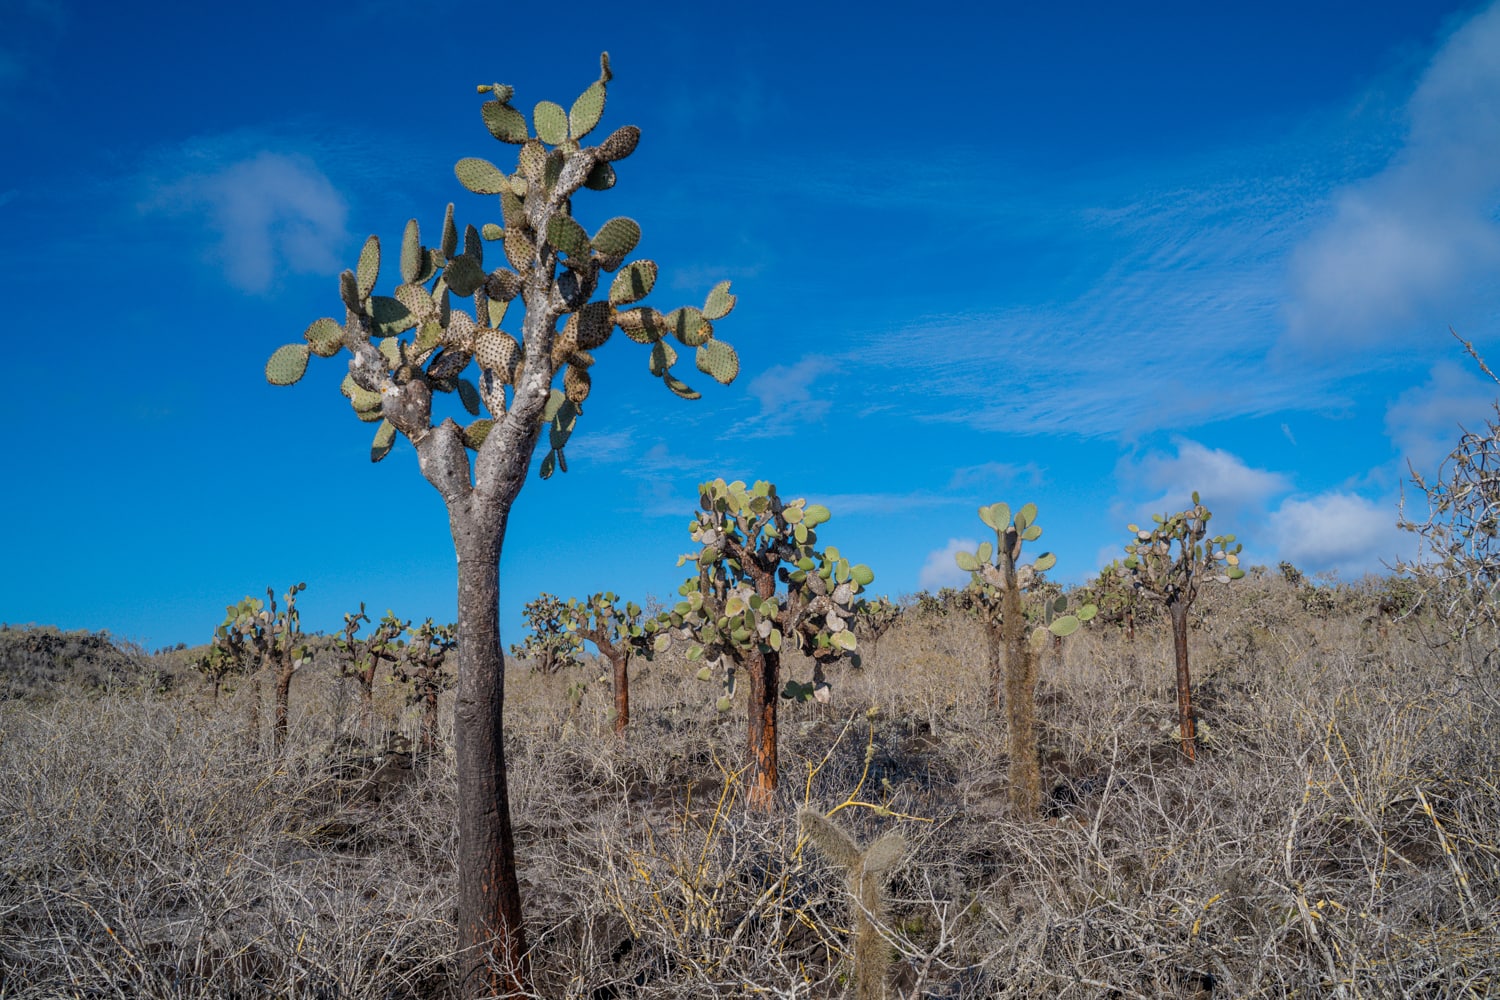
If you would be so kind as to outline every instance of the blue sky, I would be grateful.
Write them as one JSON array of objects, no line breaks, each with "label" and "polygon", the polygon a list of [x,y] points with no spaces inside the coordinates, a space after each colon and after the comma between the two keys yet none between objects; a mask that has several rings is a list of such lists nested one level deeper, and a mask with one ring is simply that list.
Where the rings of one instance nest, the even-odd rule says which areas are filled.
[{"label": "blue sky", "polygon": [[564,7],[361,4],[155,5],[148,15],[109,4],[11,0],[0,37],[0,274],[13,367],[0,409],[14,436],[4,490],[0,620],[108,630],[153,646],[205,640],[232,600],[305,579],[304,627],[331,630],[361,601],[411,617],[453,618],[454,562],[443,506],[404,442],[379,466],[368,463],[369,434],[337,392],[343,361],[316,359],[301,384],[273,389],[262,378],[264,359],[321,315],[341,316],[336,277],[371,231],[392,243],[412,216],[434,235],[450,200],[461,223],[497,220],[492,200],[465,193],[451,173],[460,156],[514,160],[482,127],[475,83],[512,83],[522,109],[544,98],[567,105],[594,77],[606,48],[615,71],[602,129],[636,123],[644,136],[613,189],[574,204],[586,226],[629,214],[645,229],[638,253],[662,264],[661,306],[698,301],[717,280],[732,279],[740,304],[716,330],[741,353],[740,380],[684,403],[648,374],[643,350],[619,336],[603,349],[565,476],[528,482],[511,520],[502,574],[505,640],[519,640],[519,606],[539,591],[670,595],[698,482],[715,477],[771,480],[834,511],[821,537],[877,571],[875,591],[896,594],[963,581],[950,554],[983,538],[978,504],[1035,501],[1062,580],[1081,580],[1122,549],[1125,522],[1183,504],[1195,488],[1256,561],[1356,577],[1407,550],[1395,513],[1408,459],[1427,469],[1490,409],[1495,387],[1473,371],[1447,327],[1500,354],[1500,4],[1263,3],[1242,14],[1191,4],[979,7],[914,18],[909,5],[762,4],[741,15],[702,5],[611,5],[548,24]]}]

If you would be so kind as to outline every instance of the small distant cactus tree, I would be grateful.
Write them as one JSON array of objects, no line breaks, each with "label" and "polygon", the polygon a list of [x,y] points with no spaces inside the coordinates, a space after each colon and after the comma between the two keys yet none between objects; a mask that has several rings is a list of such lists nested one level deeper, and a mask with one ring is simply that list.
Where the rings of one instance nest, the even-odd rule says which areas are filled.
[{"label": "small distant cactus tree", "polygon": [[1035,721],[1036,660],[1050,638],[1070,635],[1097,613],[1094,605],[1083,605],[1070,614],[1066,595],[1047,600],[1040,608],[1041,622],[1033,626],[1025,612],[1025,595],[1041,582],[1040,574],[1055,565],[1056,559],[1049,551],[1028,564],[1020,564],[1024,544],[1042,536],[1035,504],[1028,503],[1013,513],[1005,502],[979,507],[979,519],[996,533],[996,542],[983,541],[977,552],[958,551],[955,555],[959,569],[972,573],[969,594],[986,634],[993,705],[1005,708],[1009,746],[1009,801],[1018,815],[1032,818],[1039,812],[1041,792],[1040,760]]},{"label": "small distant cactus tree", "polygon": [[393,678],[399,683],[412,685],[407,704],[420,704],[424,708],[419,748],[424,755],[431,755],[436,747],[438,699],[451,685],[451,675],[444,668],[445,661],[457,643],[455,625],[434,625],[433,619],[428,618],[420,625],[407,628],[407,640],[399,649],[399,655],[392,667]]},{"label": "small distant cactus tree", "polygon": [[[380,241],[370,237],[355,267],[339,276],[345,320],[318,319],[304,332],[305,342],[276,349],[265,368],[270,383],[290,386],[303,376],[311,353],[326,358],[348,350],[348,373],[341,388],[360,420],[377,424],[370,457],[380,461],[401,435],[414,447],[422,474],[444,498],[458,560],[458,693],[456,715],[460,992],[464,998],[527,995],[527,954],[510,816],[503,743],[504,662],[499,627],[499,565],[508,518],[545,429],[548,443],[539,470],[542,479],[567,468],[563,451],[591,389],[595,354],[618,328],[649,351],[648,368],[674,394],[692,400],[699,395],[672,372],[681,348],[692,351],[697,369],[726,384],[739,372],[737,355],[714,331],[736,302],[725,281],[713,287],[702,307],[686,306],[664,313],[641,303],[657,285],[658,265],[646,259],[625,263],[641,238],[640,225],[624,217],[607,220],[591,235],[574,216],[586,190],[603,191],[616,184],[615,164],[634,152],[641,132],[634,125],[619,128],[597,145],[583,144],[603,114],[611,70],[605,54],[599,78],[568,108],[542,100],[528,117],[512,103],[513,87],[483,84],[481,118],[494,139],[520,148],[514,174],[476,157],[459,160],[454,173],[470,192],[498,198],[502,222],[464,227],[462,248],[451,204],[436,247],[423,246],[416,220],[406,225],[399,256],[400,283],[392,296],[374,295],[382,260]],[[455,393],[471,422],[434,416],[441,395]],[[510,305],[524,306],[519,338],[501,328]],[[501,245],[505,262],[493,268],[483,262],[485,241]],[[463,377],[471,364],[478,366],[477,382]]]},{"label": "small distant cactus tree", "polygon": [[253,662],[256,671],[269,664],[274,668],[274,695],[273,748],[278,754],[284,747],[289,727],[289,689],[294,673],[309,659],[309,649],[302,641],[300,614],[295,605],[297,594],[306,589],[306,583],[298,583],[284,594],[285,608],[279,611],[273,588],[268,587],[266,603],[248,596],[227,609],[226,619],[216,632],[215,641],[236,664]]},{"label": "small distant cactus tree", "polygon": [[1171,621],[1174,641],[1180,742],[1183,754],[1191,761],[1196,758],[1196,730],[1192,704],[1188,649],[1188,613],[1204,584],[1212,580],[1226,584],[1245,575],[1238,563],[1242,545],[1236,543],[1234,534],[1207,536],[1207,525],[1212,515],[1194,491],[1191,509],[1168,515],[1153,515],[1154,527],[1146,530],[1134,524],[1127,526],[1135,539],[1124,547],[1127,553],[1120,570],[1141,592],[1164,605]]},{"label": "small distant cactus tree", "polygon": [[390,609],[369,635],[362,639],[356,637],[361,625],[371,623],[362,601],[358,612],[344,614],[344,628],[334,647],[339,658],[338,665],[340,675],[355,681],[360,691],[362,720],[367,726],[374,721],[373,690],[375,676],[381,661],[394,662],[398,656],[398,640],[410,623],[401,621]]},{"label": "small distant cactus tree", "polygon": [[642,609],[633,602],[623,603],[612,591],[593,594],[582,600],[569,598],[560,615],[563,627],[575,640],[592,642],[611,666],[614,694],[613,725],[616,735],[623,735],[629,721],[629,690],[628,667],[632,655],[650,658],[654,651],[653,637],[644,629]]},{"label": "small distant cactus tree", "polygon": [[886,920],[887,909],[881,883],[905,853],[905,841],[900,831],[890,830],[862,849],[851,835],[815,809],[805,808],[797,813],[801,830],[831,861],[845,872],[851,897],[853,969],[856,1000],[885,1000],[886,983],[891,961],[891,949],[881,937],[876,921]]},{"label": "small distant cactus tree", "polygon": [[863,649],[868,648],[869,662],[872,666],[877,656],[880,639],[901,619],[903,609],[884,595],[876,600],[863,600],[856,606],[853,627]]},{"label": "small distant cactus tree", "polygon": [[578,665],[579,646],[574,636],[570,634],[563,621],[563,616],[566,606],[562,600],[548,592],[544,592],[524,605],[523,616],[531,632],[522,643],[511,645],[511,654],[516,657],[530,659],[535,671],[548,674],[554,673],[563,668]]},{"label": "small distant cactus tree", "polygon": [[1099,622],[1123,628],[1127,641],[1134,642],[1137,617],[1139,591],[1127,578],[1120,561],[1116,560],[1101,570],[1097,578],[1085,588],[1087,602],[1095,604],[1098,610],[1096,618]]},{"label": "small distant cactus tree", "polygon": [[[701,508],[688,528],[700,550],[681,557],[679,563],[696,562],[699,572],[678,589],[682,598],[658,623],[657,647],[664,648],[674,636],[690,643],[687,658],[706,663],[699,677],[710,680],[716,668],[724,674],[726,692],[718,707],[727,710],[735,672],[744,672],[749,679],[747,749],[750,772],[747,806],[756,811],[771,811],[778,779],[777,738],[778,695],[805,700],[823,688],[826,665],[857,650],[857,641],[850,625],[861,589],[873,581],[874,573],[865,565],[852,565],[833,547],[817,549],[816,527],[830,519],[828,508],[798,499],[783,503],[772,483],[758,482],[752,487],[719,479],[699,486]],[[781,654],[784,649],[800,649],[815,661],[813,684],[789,683],[781,689]]]}]

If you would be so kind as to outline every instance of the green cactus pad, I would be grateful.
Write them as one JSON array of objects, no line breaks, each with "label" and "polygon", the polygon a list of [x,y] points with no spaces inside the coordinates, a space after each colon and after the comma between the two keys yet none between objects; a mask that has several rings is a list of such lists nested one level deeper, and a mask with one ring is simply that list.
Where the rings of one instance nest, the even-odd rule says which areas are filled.
[{"label": "green cactus pad", "polygon": [[498,224],[492,223],[485,223],[481,229],[481,234],[484,240],[493,242],[503,239],[504,231]]},{"label": "green cactus pad", "polygon": [[571,258],[581,258],[587,256],[590,250],[590,239],[584,228],[568,215],[557,214],[548,219],[547,232],[547,241],[555,248],[565,253]]},{"label": "green cactus pad", "polygon": [[635,249],[641,237],[641,228],[634,220],[624,217],[615,217],[603,224],[592,239],[592,245],[602,257],[621,259]]},{"label": "green cactus pad", "polygon": [[612,306],[608,302],[595,301],[586,304],[576,313],[570,317],[570,323],[576,324],[576,338],[578,349],[584,351],[592,351],[604,345],[612,334],[615,314]]},{"label": "green cactus pad", "polygon": [[707,342],[712,332],[711,328],[704,329],[706,325],[699,310],[692,307],[681,307],[666,315],[665,320],[669,328],[681,344],[690,347],[696,347]]},{"label": "green cactus pad", "polygon": [[548,101],[541,101],[535,107],[533,113],[533,121],[538,138],[550,145],[557,146],[566,142],[569,137],[569,122],[567,112],[558,104]]},{"label": "green cactus pad", "polygon": [[606,162],[618,161],[627,157],[635,150],[640,138],[640,129],[632,125],[627,125],[616,130],[599,145],[599,153],[602,159]]},{"label": "green cactus pad", "polygon": [[733,347],[719,340],[712,340],[696,349],[696,365],[699,370],[709,375],[722,385],[730,384],[739,372],[739,359]]},{"label": "green cactus pad", "polygon": [[465,446],[476,451],[481,447],[493,427],[493,420],[486,418],[482,418],[471,423],[462,429],[462,435]]},{"label": "green cactus pad", "polygon": [[528,236],[516,227],[509,227],[506,231],[503,246],[508,261],[519,272],[530,271],[536,254],[536,248]]},{"label": "green cactus pad", "polygon": [[997,532],[1002,532],[1011,525],[1011,514],[1009,506],[1003,502],[990,505],[980,507],[978,512],[981,521]]},{"label": "green cactus pad", "polygon": [[[500,199],[503,221],[506,227],[518,226],[525,227],[529,224],[525,214],[522,197],[511,192],[501,192]],[[524,182],[523,179],[515,178]]]},{"label": "green cactus pad", "polygon": [[386,336],[381,339],[377,346],[388,367],[393,370],[400,366],[402,362],[402,355],[401,344],[396,336]]},{"label": "green cactus pad", "polygon": [[1033,564],[1034,569],[1038,572],[1044,572],[1052,568],[1056,562],[1056,558],[1054,554],[1049,552],[1043,554],[1036,559]]},{"label": "green cactus pad", "polygon": [[564,387],[567,398],[574,403],[582,403],[587,397],[591,388],[591,377],[587,371],[577,367],[570,365],[565,369],[564,378]]},{"label": "green cactus pad", "polygon": [[282,386],[295,384],[305,373],[310,355],[310,347],[306,344],[292,344],[280,347],[272,354],[265,367],[265,375],[269,383]]},{"label": "green cactus pad", "polygon": [[477,389],[469,380],[460,378],[456,383],[456,388],[462,404],[469,414],[473,416],[479,416],[481,411],[481,400]]},{"label": "green cactus pad", "polygon": [[450,259],[456,254],[458,237],[454,216],[454,203],[449,203],[445,210],[445,214],[441,236],[440,249],[444,262]]},{"label": "green cactus pad", "polygon": [[377,282],[380,266],[380,245],[377,237],[372,235],[367,238],[360,254],[356,270],[356,282],[361,301],[368,298]]},{"label": "green cactus pad", "polygon": [[383,413],[381,408],[377,406],[376,408],[368,410],[362,410],[356,409],[356,415],[359,420],[366,423],[379,421],[383,419]]},{"label": "green cactus pad", "polygon": [[654,345],[649,358],[649,368],[652,374],[658,377],[663,376],[676,363],[678,356],[674,348],[668,343],[664,341],[659,341]]},{"label": "green cactus pad", "polygon": [[638,260],[624,267],[613,279],[608,297],[611,304],[616,306],[633,303],[645,297],[651,292],[657,277],[658,270],[655,262],[648,260]]},{"label": "green cactus pad", "polygon": [[522,176],[531,184],[542,185],[546,168],[547,153],[545,148],[540,142],[529,141],[522,146],[518,156],[518,173]]},{"label": "green cactus pad", "polygon": [[390,451],[396,438],[397,430],[389,421],[383,420],[374,437],[371,448],[371,462],[380,462]]},{"label": "green cactus pad", "polygon": [[596,82],[588,87],[574,102],[568,114],[568,136],[575,140],[581,140],[599,124],[606,101],[606,88],[602,82]]},{"label": "green cactus pad", "polygon": [[413,284],[420,281],[423,262],[419,226],[414,218],[407,222],[403,234],[400,267],[403,283]]},{"label": "green cactus pad", "polygon": [[1042,536],[1042,530],[1040,526],[1033,524],[1028,524],[1024,531],[1021,532],[1020,536],[1023,541],[1033,541]]},{"label": "green cactus pad", "polygon": [[633,342],[644,344],[653,344],[663,336],[666,328],[664,318],[659,312],[648,307],[639,307],[631,309],[614,311],[614,321]]},{"label": "green cactus pad", "polygon": [[1015,513],[1015,525],[1019,531],[1023,531],[1034,523],[1037,515],[1037,506],[1033,503],[1027,503],[1020,510]]},{"label": "green cactus pad", "polygon": [[1051,622],[1047,627],[1053,635],[1061,638],[1072,634],[1080,628],[1081,624],[1079,618],[1073,615],[1066,615]]},{"label": "green cactus pad", "polygon": [[474,193],[484,195],[497,195],[508,188],[508,179],[501,170],[488,160],[473,157],[460,159],[454,166],[455,176],[465,188]]},{"label": "green cactus pad", "polygon": [[701,394],[668,372],[662,376],[665,383],[672,392],[681,398],[688,400],[696,400],[701,398]]},{"label": "green cactus pad", "polygon": [[473,295],[486,281],[486,276],[481,265],[468,255],[458,255],[450,260],[444,271],[444,279],[454,294],[465,297]]},{"label": "green cactus pad", "polygon": [[343,302],[349,310],[356,312],[363,312],[363,302],[359,292],[358,285],[353,271],[347,269],[340,274],[340,295]]},{"label": "green cactus pad", "polygon": [[503,101],[486,101],[481,108],[482,116],[486,126],[494,137],[503,142],[518,144],[526,142],[528,138],[527,124],[522,113]]},{"label": "green cactus pad", "polygon": [[610,163],[601,161],[590,172],[585,179],[584,187],[590,190],[601,191],[610,189],[615,185],[617,177]]},{"label": "green cactus pad", "polygon": [[498,268],[487,277],[485,285],[485,293],[491,301],[508,302],[515,298],[521,291],[522,283],[520,276],[513,272]]},{"label": "green cactus pad", "polygon": [[309,326],[304,335],[314,353],[321,357],[330,357],[338,353],[342,346],[343,330],[342,325],[330,318],[320,318]]},{"label": "green cactus pad", "polygon": [[517,341],[507,333],[497,330],[483,329],[476,336],[476,349],[475,354],[481,369],[495,372],[502,382],[509,382],[515,366],[521,355],[521,348]]},{"label": "green cactus pad", "polygon": [[370,313],[377,333],[386,337],[393,336],[415,327],[418,321],[416,316],[398,299],[385,296],[373,296],[370,300]]},{"label": "green cactus pad", "polygon": [[736,296],[729,293],[730,281],[723,281],[714,286],[711,290],[705,302],[702,312],[705,318],[711,321],[717,321],[730,313],[736,303]]}]

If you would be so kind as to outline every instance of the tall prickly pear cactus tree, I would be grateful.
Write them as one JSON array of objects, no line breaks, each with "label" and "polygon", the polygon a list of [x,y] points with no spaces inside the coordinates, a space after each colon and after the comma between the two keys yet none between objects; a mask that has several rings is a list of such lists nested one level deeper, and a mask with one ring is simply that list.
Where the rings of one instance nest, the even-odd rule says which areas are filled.
[{"label": "tall prickly pear cactus tree", "polygon": [[422,705],[423,717],[419,748],[424,756],[431,756],[437,747],[438,698],[450,685],[451,678],[443,666],[457,642],[453,625],[434,625],[433,619],[428,618],[420,625],[407,628],[408,641],[398,646],[400,654],[393,665],[393,677],[397,682],[411,685],[408,703]]},{"label": "tall prickly pear cactus tree", "polygon": [[1144,529],[1134,524],[1127,525],[1135,539],[1124,547],[1127,553],[1121,567],[1122,575],[1146,595],[1164,604],[1171,621],[1174,643],[1181,751],[1190,761],[1196,758],[1196,728],[1192,705],[1188,647],[1188,612],[1204,584],[1211,580],[1226,584],[1245,575],[1238,563],[1242,545],[1236,543],[1234,534],[1207,536],[1207,525],[1213,514],[1201,503],[1199,493],[1193,492],[1191,509],[1168,515],[1153,515],[1154,528]]},{"label": "tall prickly pear cactus tree", "polygon": [[629,689],[628,666],[633,654],[649,659],[655,650],[652,638],[643,627],[643,610],[633,602],[622,603],[613,592],[599,592],[581,600],[570,598],[561,611],[560,620],[567,634],[579,641],[591,641],[611,665],[614,699],[612,723],[615,733],[622,737],[629,722]]},{"label": "tall prickly pear cactus tree", "polygon": [[523,614],[529,633],[523,642],[510,646],[513,657],[530,659],[534,671],[551,674],[565,667],[578,665],[577,655],[579,647],[576,637],[570,634],[563,623],[564,601],[549,593],[543,592],[523,606]]},{"label": "tall prickly pear cactus tree", "polygon": [[375,676],[381,661],[394,662],[398,657],[397,641],[410,623],[399,620],[390,609],[369,635],[361,639],[356,636],[362,624],[370,624],[370,619],[365,610],[365,604],[361,602],[358,613],[345,613],[343,630],[334,647],[339,658],[338,665],[340,676],[354,680],[359,689],[361,702],[361,719],[366,726],[374,722],[373,689]]},{"label": "tall prickly pear cactus tree", "polygon": [[[827,508],[798,499],[784,503],[771,483],[758,482],[752,487],[719,479],[699,486],[701,510],[689,525],[690,535],[701,548],[678,562],[696,562],[699,572],[678,588],[682,599],[659,622],[658,650],[675,638],[689,642],[688,659],[706,662],[700,677],[710,680],[716,668],[724,673],[727,692],[719,707],[726,710],[736,671],[748,675],[747,761],[750,771],[747,806],[755,811],[770,812],[778,780],[777,733],[778,695],[803,700],[827,689],[823,674],[829,664],[856,651],[857,643],[851,625],[860,591],[875,578],[868,566],[850,564],[834,547],[818,550],[816,528],[831,517]],[[813,684],[790,682],[781,690],[781,653],[787,648],[801,650],[815,661]]]},{"label": "tall prickly pear cactus tree", "polygon": [[[591,233],[573,216],[584,192],[606,190],[616,183],[615,164],[634,152],[640,133],[633,125],[619,128],[595,146],[584,143],[602,118],[611,71],[605,54],[599,78],[568,109],[546,100],[534,106],[529,124],[509,85],[481,85],[483,122],[494,139],[519,149],[511,174],[483,158],[463,158],[454,167],[459,181],[470,191],[497,199],[501,221],[465,226],[463,244],[450,206],[436,247],[424,246],[415,219],[407,224],[399,253],[399,283],[391,296],[375,295],[383,252],[375,236],[367,240],[356,267],[339,276],[345,319],[319,319],[305,331],[305,342],[279,347],[265,367],[269,382],[288,386],[303,376],[310,354],[328,358],[346,350],[350,358],[342,389],[360,420],[378,424],[370,451],[373,461],[388,455],[398,435],[412,443],[422,473],[445,501],[458,559],[458,673],[455,729],[458,783],[459,953],[463,956],[462,991],[465,996],[524,995],[529,979],[503,751],[503,657],[498,619],[499,563],[508,518],[542,435],[547,434],[541,477],[566,470],[564,448],[590,394],[595,354],[618,328],[649,351],[648,370],[683,399],[700,395],[672,372],[681,350],[692,350],[697,368],[723,384],[737,375],[738,358],[713,327],[735,304],[726,282],[713,287],[704,303],[663,312],[641,303],[657,285],[658,265],[646,259],[625,262],[641,238],[640,225],[626,217],[609,219]],[[435,402],[441,394],[455,394],[472,421],[435,417]],[[502,326],[518,302],[524,313],[515,335]],[[501,246],[500,266],[485,264],[485,242]],[[473,364],[477,380],[464,377]]]},{"label": "tall prickly pear cactus tree", "polygon": [[1039,812],[1041,791],[1040,760],[1035,721],[1035,695],[1038,657],[1049,639],[1068,636],[1096,614],[1095,606],[1086,604],[1069,614],[1066,596],[1044,602],[1041,621],[1034,625],[1026,618],[1024,594],[1040,582],[1040,574],[1055,565],[1055,556],[1045,552],[1027,565],[1020,562],[1024,544],[1041,537],[1036,505],[1028,503],[1013,513],[1006,503],[997,503],[978,508],[980,520],[995,532],[996,542],[983,542],[976,553],[956,552],[958,567],[971,573],[970,593],[972,605],[985,630],[994,707],[1005,707],[1009,745],[1009,802],[1019,816],[1034,817]]}]

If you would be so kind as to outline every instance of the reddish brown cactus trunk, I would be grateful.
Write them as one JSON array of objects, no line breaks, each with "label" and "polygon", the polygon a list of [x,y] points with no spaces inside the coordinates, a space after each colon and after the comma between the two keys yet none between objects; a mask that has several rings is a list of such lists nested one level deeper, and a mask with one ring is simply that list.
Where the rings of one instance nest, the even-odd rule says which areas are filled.
[{"label": "reddish brown cactus trunk", "polygon": [[778,780],[777,712],[778,708],[779,654],[754,655],[748,664],[750,679],[748,706],[748,727],[747,760],[750,770],[746,805],[755,811],[770,812],[774,806],[774,795]]}]

